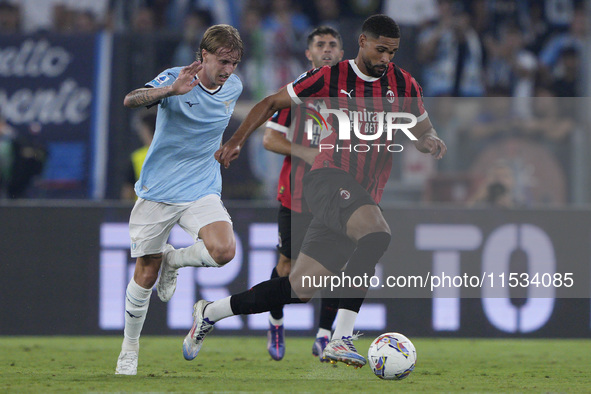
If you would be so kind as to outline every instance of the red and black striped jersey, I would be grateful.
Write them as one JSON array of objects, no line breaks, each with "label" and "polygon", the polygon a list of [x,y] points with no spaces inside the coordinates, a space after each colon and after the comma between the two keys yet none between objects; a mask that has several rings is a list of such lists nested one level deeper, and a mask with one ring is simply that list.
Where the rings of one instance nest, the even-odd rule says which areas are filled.
[{"label": "red and black striped jersey", "polygon": [[[303,198],[303,177],[313,167],[299,157],[287,155],[284,159],[283,165],[279,177],[277,193],[277,198],[283,206],[291,210],[299,213],[308,211]],[[276,112],[271,119],[267,122],[266,127],[276,130],[284,134],[290,142],[307,147],[317,147],[319,142],[320,130],[314,127],[314,138],[310,139],[304,136],[304,129],[301,123],[302,117],[298,116],[292,117],[292,110],[288,108]]]},{"label": "red and black striped jersey", "polygon": [[[404,112],[414,114],[419,122],[427,117],[423,104],[421,87],[410,74],[393,63],[389,63],[387,70],[381,77],[371,77],[362,73],[353,60],[345,60],[331,67],[327,66],[309,71],[286,87],[295,104],[302,104],[305,99],[310,97],[335,99],[339,102],[333,105],[346,106],[349,112],[356,111],[366,114],[375,114],[389,112]],[[333,132],[321,140],[321,146],[332,146],[336,149],[321,149],[311,170],[322,168],[337,168],[350,173],[370,194],[378,204],[392,168],[392,153],[385,147],[393,143],[384,132],[379,139],[371,141],[360,139],[353,131],[349,140],[339,140],[337,132]],[[328,123],[336,121],[335,116],[329,115]],[[366,152],[364,144],[370,147]],[[371,122],[368,116],[367,122]],[[363,148],[356,151],[358,147]]]},{"label": "red and black striped jersey", "polygon": [[[287,155],[284,159],[280,173],[278,182],[277,195],[277,200],[281,202],[281,205],[291,210],[292,208],[292,198],[290,177],[292,165],[291,156]],[[266,127],[270,128],[283,133],[286,138],[289,138],[289,130],[291,122],[291,109],[287,108],[275,113],[271,119],[267,122]]]}]

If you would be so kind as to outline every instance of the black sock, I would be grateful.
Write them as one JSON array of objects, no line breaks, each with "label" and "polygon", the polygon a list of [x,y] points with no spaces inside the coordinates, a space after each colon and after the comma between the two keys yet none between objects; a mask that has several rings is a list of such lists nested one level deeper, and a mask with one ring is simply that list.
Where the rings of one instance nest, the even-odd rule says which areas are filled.
[{"label": "black sock", "polygon": [[[270,311],[271,316],[275,319],[279,320],[279,319],[283,318],[284,314],[283,313],[283,305],[280,305],[282,306],[272,308]],[[277,272],[276,267],[274,267],[271,274],[271,279],[274,279],[279,277],[278,273]]]},{"label": "black sock", "polygon": [[235,315],[254,314],[269,311],[273,308],[287,304],[296,303],[304,303],[298,298],[291,298],[292,291],[290,282],[288,277],[279,277],[258,284],[249,290],[245,292],[233,295],[230,300],[232,311]]},{"label": "black sock", "polygon": [[[370,278],[375,274],[375,267],[387,249],[391,239],[391,235],[385,232],[378,232],[368,234],[359,240],[357,246],[346,267],[344,272],[346,277],[351,278],[352,283],[356,281],[352,278],[359,277],[364,278],[369,283]],[[344,296],[340,298],[339,308],[346,309],[356,312],[358,312],[365,298],[368,288],[366,287],[351,287],[342,288],[341,294]]]},{"label": "black sock", "polygon": [[319,324],[319,328],[325,329],[331,331],[339,306],[339,299],[337,298],[330,297],[331,295],[329,289],[324,288],[322,292],[322,296],[320,308]]},{"label": "black sock", "polygon": [[360,290],[355,297],[340,298],[338,309],[345,309],[353,311],[358,313],[364,301],[366,295],[366,291],[362,291]]}]

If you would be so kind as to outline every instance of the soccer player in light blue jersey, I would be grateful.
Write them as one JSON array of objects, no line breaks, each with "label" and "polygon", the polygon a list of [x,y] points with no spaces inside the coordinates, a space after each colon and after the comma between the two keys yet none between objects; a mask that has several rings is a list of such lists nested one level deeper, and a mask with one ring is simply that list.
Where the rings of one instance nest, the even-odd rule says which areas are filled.
[{"label": "soccer player in light blue jersey", "polygon": [[[115,374],[136,375],[137,371],[140,335],[148,308],[150,296],[161,269],[157,290],[161,300],[167,302],[174,293],[179,268],[186,266],[205,267],[219,267],[229,262],[235,255],[235,241],[231,220],[220,199],[221,189],[220,166],[213,155],[221,145],[223,133],[228,124],[238,98],[242,91],[242,82],[233,73],[243,54],[243,43],[236,28],[227,25],[215,25],[206,30],[202,39],[196,61],[185,67],[176,67],[165,70],[142,88],[130,92],[124,99],[124,106],[131,108],[158,105],[155,136],[146,156],[135,191],[138,196],[130,217],[131,256],[137,258],[134,274],[126,290],[124,339]],[[176,250],[166,242],[174,224],[178,224],[197,241],[188,248]]]}]

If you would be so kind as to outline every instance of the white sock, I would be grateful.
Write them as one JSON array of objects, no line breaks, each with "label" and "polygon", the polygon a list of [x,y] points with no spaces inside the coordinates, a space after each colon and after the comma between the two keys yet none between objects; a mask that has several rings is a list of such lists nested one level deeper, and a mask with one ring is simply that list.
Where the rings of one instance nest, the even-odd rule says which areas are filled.
[{"label": "white sock", "polygon": [[336,323],[336,327],[332,337],[332,339],[339,339],[343,337],[352,336],[354,328],[355,321],[358,313],[350,310],[344,309],[339,309],[337,314]]},{"label": "white sock", "polygon": [[138,285],[133,278],[132,278],[127,287],[125,305],[125,319],[124,338],[122,346],[122,350],[127,351],[139,351],[139,338],[144,323],[148,308],[152,289],[146,289]]},{"label": "white sock", "polygon": [[273,318],[271,314],[269,314],[269,320],[270,324],[275,325],[273,326],[278,326],[283,325],[283,317],[279,319],[277,319]]},{"label": "white sock", "polygon": [[326,337],[330,339],[331,337],[331,331],[326,329],[320,328],[319,328],[317,333],[316,338],[319,338]]},{"label": "white sock", "polygon": [[173,268],[180,268],[188,266],[199,267],[220,267],[211,256],[205,246],[203,241],[198,241],[191,246],[186,248],[176,249],[170,253],[168,261]]},{"label": "white sock", "polygon": [[231,296],[215,301],[212,303],[207,305],[204,312],[204,318],[208,318],[211,322],[216,322],[220,320],[234,315],[231,308],[230,300]]}]

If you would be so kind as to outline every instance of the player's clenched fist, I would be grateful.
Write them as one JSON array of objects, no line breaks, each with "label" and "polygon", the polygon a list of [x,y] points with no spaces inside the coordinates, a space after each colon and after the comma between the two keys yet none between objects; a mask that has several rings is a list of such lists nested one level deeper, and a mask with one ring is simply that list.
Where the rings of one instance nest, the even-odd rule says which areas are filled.
[{"label": "player's clenched fist", "polygon": [[229,168],[230,162],[238,158],[241,148],[240,144],[235,141],[231,139],[224,144],[222,146],[214,155],[215,159],[222,165],[226,168]]},{"label": "player's clenched fist", "polygon": [[415,142],[415,146],[420,152],[431,154],[435,159],[440,159],[446,154],[447,150],[445,143],[441,139],[436,136],[430,134],[426,134],[421,137]]}]

